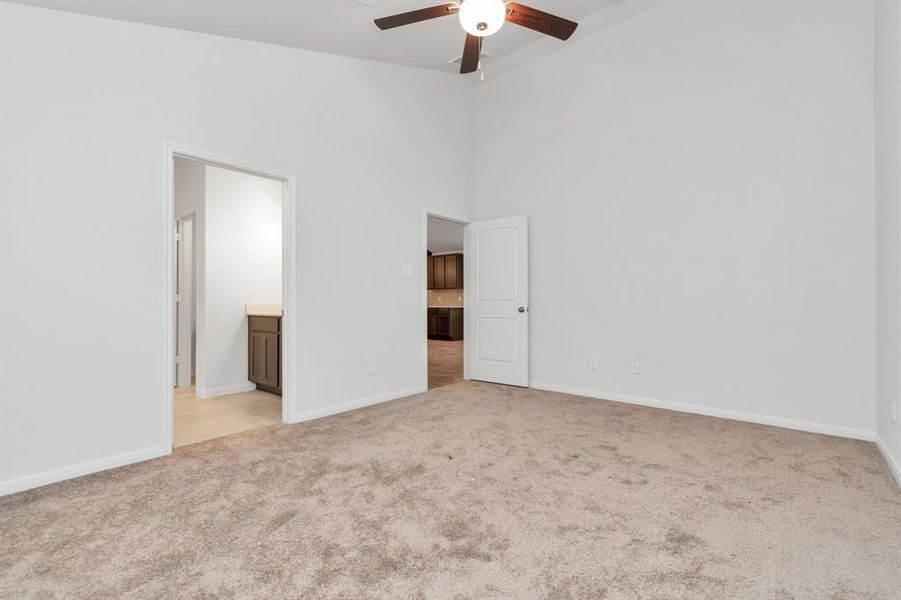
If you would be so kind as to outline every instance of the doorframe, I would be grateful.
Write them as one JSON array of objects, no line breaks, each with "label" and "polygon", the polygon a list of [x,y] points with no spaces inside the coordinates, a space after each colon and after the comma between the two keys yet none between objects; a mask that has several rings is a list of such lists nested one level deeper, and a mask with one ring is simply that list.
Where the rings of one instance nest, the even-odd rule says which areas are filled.
[{"label": "doorframe", "polygon": [[282,423],[298,423],[300,378],[298,346],[299,318],[296,272],[299,261],[296,220],[299,209],[297,175],[244,161],[173,143],[166,142],[165,153],[167,176],[167,189],[164,206],[165,224],[164,257],[166,266],[162,316],[165,344],[163,371],[165,386],[162,404],[162,446],[171,454],[174,441],[174,360],[175,346],[174,329],[175,325],[174,296],[175,291],[174,234],[176,221],[174,183],[176,157],[189,159],[216,166],[282,181],[282,337],[281,341],[282,363]]},{"label": "doorframe", "polygon": [[[422,227],[422,248],[421,252],[422,262],[422,298],[421,305],[422,309],[421,320],[423,347],[423,390],[427,392],[429,388],[428,379],[428,289],[427,284],[428,220],[430,216],[457,223],[466,226],[473,220],[458,215],[454,215],[441,210],[423,208]],[[464,356],[463,360],[464,380],[469,380],[468,349],[467,339],[468,323],[468,315],[464,296],[464,336],[463,340]],[[466,234],[464,229],[464,271],[466,263],[465,249],[466,245]],[[464,287],[466,279],[464,274]]]}]

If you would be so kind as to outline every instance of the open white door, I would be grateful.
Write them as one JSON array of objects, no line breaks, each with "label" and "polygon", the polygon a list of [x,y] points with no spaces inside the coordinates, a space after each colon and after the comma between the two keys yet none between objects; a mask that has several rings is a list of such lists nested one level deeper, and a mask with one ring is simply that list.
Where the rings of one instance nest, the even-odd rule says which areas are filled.
[{"label": "open white door", "polygon": [[194,218],[192,216],[177,220],[176,243],[176,294],[175,298],[176,308],[176,346],[175,351],[176,387],[183,387],[192,385],[192,375],[193,353],[192,342],[194,331]]},{"label": "open white door", "polygon": [[526,216],[511,217],[471,223],[465,229],[466,332],[465,354],[466,378],[527,387],[529,382],[528,246],[528,220]]}]

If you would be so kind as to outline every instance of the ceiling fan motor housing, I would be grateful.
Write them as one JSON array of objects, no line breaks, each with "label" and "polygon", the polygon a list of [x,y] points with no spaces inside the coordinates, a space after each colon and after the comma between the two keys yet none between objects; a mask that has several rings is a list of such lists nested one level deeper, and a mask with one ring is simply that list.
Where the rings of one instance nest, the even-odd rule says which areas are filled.
[{"label": "ceiling fan motor housing", "polygon": [[481,37],[491,35],[497,32],[504,24],[507,12],[506,6],[503,0],[464,0],[458,10],[459,19],[462,27],[467,33]]}]

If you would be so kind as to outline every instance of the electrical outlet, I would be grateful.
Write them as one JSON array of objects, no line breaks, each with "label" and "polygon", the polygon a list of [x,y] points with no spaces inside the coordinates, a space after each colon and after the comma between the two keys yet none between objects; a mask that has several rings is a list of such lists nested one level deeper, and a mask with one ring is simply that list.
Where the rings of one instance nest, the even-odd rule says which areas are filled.
[{"label": "electrical outlet", "polygon": [[375,365],[371,364],[367,364],[366,367],[366,374],[367,376],[371,376],[375,375],[376,371]]},{"label": "electrical outlet", "polygon": [[893,401],[890,406],[891,416],[893,422],[897,423],[897,401]]},{"label": "electrical outlet", "polygon": [[598,361],[597,357],[590,357],[589,362],[589,368],[592,370],[597,370],[598,368]]},{"label": "electrical outlet", "polygon": [[631,365],[631,373],[636,375],[640,373],[640,365],[639,361],[633,361]]}]

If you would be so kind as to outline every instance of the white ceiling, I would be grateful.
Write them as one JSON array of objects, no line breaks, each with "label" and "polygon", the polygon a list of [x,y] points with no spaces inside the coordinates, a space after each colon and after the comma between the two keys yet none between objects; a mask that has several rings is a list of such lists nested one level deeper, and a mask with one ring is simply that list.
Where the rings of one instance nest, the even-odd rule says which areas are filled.
[{"label": "white ceiling", "polygon": [[[458,73],[459,66],[447,63],[462,53],[465,35],[455,15],[380,32],[372,19],[443,3],[442,0],[157,0],[13,0],[19,3],[160,26],[258,41],[330,53]],[[483,51],[490,55],[485,64],[540,41],[549,49],[565,43],[524,28],[508,23],[496,34],[485,40]],[[623,4],[627,0],[525,0],[525,4],[578,22],[608,6]],[[574,39],[581,34],[577,29]]]},{"label": "white ceiling", "polygon": [[464,226],[459,223],[435,217],[429,216],[428,219],[427,242],[427,249],[434,253],[455,252],[463,252],[463,242]]}]

